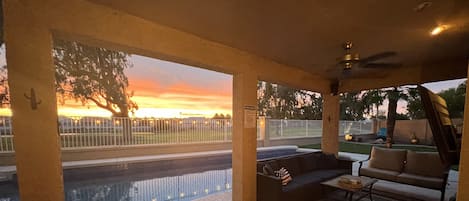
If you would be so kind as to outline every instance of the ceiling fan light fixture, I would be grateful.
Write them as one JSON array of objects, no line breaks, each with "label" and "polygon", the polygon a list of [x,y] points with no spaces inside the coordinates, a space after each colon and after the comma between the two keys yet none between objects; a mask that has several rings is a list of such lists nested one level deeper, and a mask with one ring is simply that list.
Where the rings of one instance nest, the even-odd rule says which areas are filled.
[{"label": "ceiling fan light fixture", "polygon": [[344,64],[344,70],[348,71],[352,69],[353,63],[351,62],[347,62],[345,63]]}]

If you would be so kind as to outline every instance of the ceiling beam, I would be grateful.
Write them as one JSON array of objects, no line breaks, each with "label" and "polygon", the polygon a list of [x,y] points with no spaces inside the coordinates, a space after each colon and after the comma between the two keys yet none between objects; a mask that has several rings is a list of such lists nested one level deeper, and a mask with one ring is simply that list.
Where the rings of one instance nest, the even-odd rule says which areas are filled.
[{"label": "ceiling beam", "polygon": [[329,92],[329,81],[319,76],[292,66],[284,65],[250,53],[208,40],[162,25],[104,6],[95,4],[84,0],[70,0],[66,1],[56,0],[46,0],[42,1],[30,0],[20,0],[25,7],[54,32],[55,36],[70,39],[114,49],[189,65],[230,74],[245,73],[257,74],[258,79],[286,85],[297,88],[321,92]]}]

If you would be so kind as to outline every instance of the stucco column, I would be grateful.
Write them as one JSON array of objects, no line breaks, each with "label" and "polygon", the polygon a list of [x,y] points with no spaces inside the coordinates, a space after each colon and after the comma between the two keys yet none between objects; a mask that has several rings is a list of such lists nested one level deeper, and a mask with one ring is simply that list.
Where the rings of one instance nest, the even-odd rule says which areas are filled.
[{"label": "stucco column", "polygon": [[256,201],[256,169],[257,127],[256,119],[257,111],[257,76],[250,74],[235,74],[233,77],[233,136],[232,140],[233,146],[232,162],[233,174],[233,189],[232,193],[233,197],[233,201]]},{"label": "stucco column", "polygon": [[[469,200],[469,94],[469,88],[466,88],[465,106],[464,113],[463,131],[462,140],[460,160],[459,168],[459,172],[457,200]],[[467,76],[469,79],[469,70]],[[469,61],[468,63],[468,70],[469,68]]]},{"label": "stucco column", "polygon": [[337,155],[339,150],[339,113],[340,109],[339,100],[339,95],[335,95],[335,96],[327,94],[322,94],[323,98],[323,117],[322,115],[323,122],[322,126],[323,128],[323,132],[321,144],[322,150],[325,153],[332,153]]},{"label": "stucco column", "polygon": [[12,115],[12,127],[16,156],[16,161],[20,195],[20,199],[26,201],[60,201],[64,199],[60,146],[57,128],[57,113],[56,96],[54,84],[54,68],[52,56],[52,37],[49,29],[41,24],[22,7],[21,3],[15,0],[4,1],[6,51],[8,71],[8,79],[10,90]]}]

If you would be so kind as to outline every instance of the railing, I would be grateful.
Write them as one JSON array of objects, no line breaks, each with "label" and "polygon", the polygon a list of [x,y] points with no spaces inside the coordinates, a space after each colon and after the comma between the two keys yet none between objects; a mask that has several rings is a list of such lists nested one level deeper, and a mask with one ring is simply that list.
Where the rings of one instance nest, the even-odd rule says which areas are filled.
[{"label": "railing", "polygon": [[[271,139],[287,138],[304,137],[322,137],[322,120],[286,120],[270,119],[265,122],[267,123],[266,130]],[[339,126],[339,136],[342,136],[348,133],[356,135],[365,134],[369,134],[373,132],[373,122],[369,121],[340,121]]]},{"label": "railing", "polygon": [[159,144],[180,144],[204,142],[216,142],[231,141],[231,129],[232,125],[231,120],[227,119],[164,119],[142,118],[84,118],[80,119],[63,119],[60,121],[59,130],[61,136],[62,148],[66,149],[70,148],[85,147],[98,147],[136,145]]},{"label": "railing", "polygon": [[[231,119],[213,119],[197,118],[175,119],[137,118],[122,118],[79,117],[75,118],[59,118],[58,127],[60,135],[62,150],[96,147],[108,147],[125,146],[148,145],[173,144],[206,143],[223,142],[230,142],[232,138],[232,123]],[[264,135],[268,135],[272,139],[302,137],[320,137],[322,134],[322,120],[286,120],[268,119],[257,121],[257,139],[262,137],[261,132],[265,131]],[[11,121],[10,117],[0,117],[0,152],[14,152],[13,136],[11,130]],[[361,134],[372,133],[373,126],[372,122],[363,122],[341,121],[339,134],[342,135],[346,133]]]}]

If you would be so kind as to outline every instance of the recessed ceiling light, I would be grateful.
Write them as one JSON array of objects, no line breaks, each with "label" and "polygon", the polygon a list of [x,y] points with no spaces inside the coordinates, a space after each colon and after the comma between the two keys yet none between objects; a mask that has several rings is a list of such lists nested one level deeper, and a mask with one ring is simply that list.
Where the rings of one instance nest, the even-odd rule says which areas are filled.
[{"label": "recessed ceiling light", "polygon": [[429,33],[433,36],[439,35],[441,33],[446,30],[451,26],[448,25],[438,25],[437,27],[433,28],[431,32]]}]

